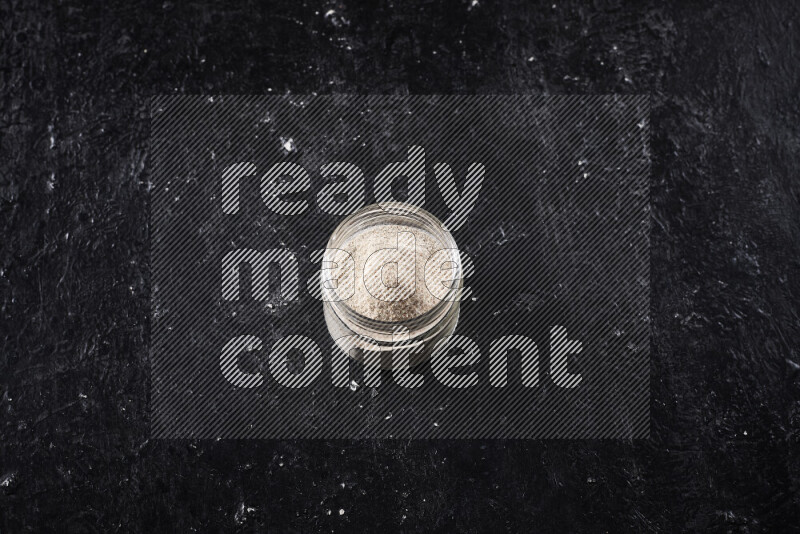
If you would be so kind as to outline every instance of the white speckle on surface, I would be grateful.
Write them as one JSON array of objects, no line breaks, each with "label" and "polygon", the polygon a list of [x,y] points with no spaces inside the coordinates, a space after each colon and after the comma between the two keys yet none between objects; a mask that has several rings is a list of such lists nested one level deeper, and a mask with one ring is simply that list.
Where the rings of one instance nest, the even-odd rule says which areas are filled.
[{"label": "white speckle on surface", "polygon": [[236,524],[240,525],[244,523],[247,519],[247,515],[257,510],[253,507],[246,506],[244,502],[241,502],[238,507],[234,515],[234,520]]},{"label": "white speckle on surface", "polygon": [[340,28],[349,25],[349,21],[343,16],[334,9],[329,9],[324,15],[324,19],[336,28]]},{"label": "white speckle on surface", "polygon": [[289,137],[280,137],[280,142],[283,149],[286,153],[290,153],[295,151],[296,147],[295,143],[293,139]]},{"label": "white speckle on surface", "polygon": [[359,385],[355,380],[351,380],[349,384],[349,388],[351,391],[355,391],[358,389]]},{"label": "white speckle on surface", "polygon": [[338,512],[340,516],[341,516],[345,514],[345,510],[343,509],[339,509],[339,512]]}]

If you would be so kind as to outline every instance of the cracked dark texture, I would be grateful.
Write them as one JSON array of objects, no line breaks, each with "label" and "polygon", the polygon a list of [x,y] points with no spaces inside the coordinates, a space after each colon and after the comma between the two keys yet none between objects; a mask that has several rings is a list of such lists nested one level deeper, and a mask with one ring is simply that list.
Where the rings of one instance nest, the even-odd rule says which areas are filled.
[{"label": "cracked dark texture", "polygon": [[[588,7],[575,2],[535,5],[520,1],[399,2],[368,8],[356,2],[211,3],[145,3],[9,2],[0,1],[0,326],[0,531],[183,531],[259,530],[282,531],[613,531],[797,531],[800,519],[800,366],[798,318],[800,238],[797,174],[800,163],[800,19],[794,2],[636,3],[610,2]],[[155,94],[272,93],[652,93],[652,439],[645,441],[194,442],[148,440],[148,97]]]}]

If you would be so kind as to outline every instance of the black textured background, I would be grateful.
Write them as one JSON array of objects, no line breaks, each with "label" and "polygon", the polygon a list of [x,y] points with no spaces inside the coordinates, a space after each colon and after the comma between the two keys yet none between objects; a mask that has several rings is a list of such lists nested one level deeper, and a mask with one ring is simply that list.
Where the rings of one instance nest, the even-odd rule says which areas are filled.
[{"label": "black textured background", "polygon": [[[0,433],[0,531],[218,531],[227,529],[289,531],[538,531],[792,531],[800,522],[800,396],[798,226],[800,23],[794,2],[765,2],[600,4],[505,2],[399,2],[368,8],[356,2],[256,4],[122,2],[114,9],[64,2],[0,2],[0,296]],[[652,93],[652,439],[634,442],[538,441],[194,442],[148,440],[148,235],[147,100],[153,93]]]}]

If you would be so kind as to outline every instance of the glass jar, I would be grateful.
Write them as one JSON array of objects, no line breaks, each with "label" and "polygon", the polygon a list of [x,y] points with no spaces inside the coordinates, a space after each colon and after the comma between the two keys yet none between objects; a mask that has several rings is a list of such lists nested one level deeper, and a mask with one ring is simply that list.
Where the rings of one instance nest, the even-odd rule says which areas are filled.
[{"label": "glass jar", "polygon": [[[324,315],[329,332],[339,348],[353,358],[363,362],[367,352],[379,355],[382,368],[391,368],[393,350],[401,348],[408,351],[410,366],[417,365],[428,358],[437,342],[453,333],[458,321],[463,278],[461,259],[454,239],[438,219],[423,209],[404,203],[388,202],[365,207],[345,218],[332,233],[323,256],[323,270],[320,276]],[[387,280],[386,268],[394,264],[394,287]],[[409,254],[414,263],[413,273],[399,266],[410,264]],[[382,261],[381,256],[399,261]],[[411,286],[414,290],[406,296]]]}]

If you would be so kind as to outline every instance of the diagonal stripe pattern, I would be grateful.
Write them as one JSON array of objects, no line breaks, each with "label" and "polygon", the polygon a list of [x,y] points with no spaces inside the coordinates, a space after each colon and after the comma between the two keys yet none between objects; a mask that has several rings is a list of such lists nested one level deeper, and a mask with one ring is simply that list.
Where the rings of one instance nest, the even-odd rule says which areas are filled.
[{"label": "diagonal stripe pattern", "polygon": [[[151,159],[153,182],[151,209],[152,328],[151,351],[151,432],[154,437],[236,438],[641,438],[649,436],[649,98],[645,96],[295,96],[157,97],[151,101]],[[437,358],[407,371],[398,383],[389,371],[341,358],[324,325],[318,287],[321,251],[340,219],[368,203],[392,199],[412,201],[439,217],[453,234],[472,271],[455,336],[439,344]],[[389,183],[380,177],[392,165],[424,170],[421,189],[418,173],[403,183]],[[413,272],[380,272],[386,282],[413,283]],[[375,355],[360,355],[368,364]]]}]

